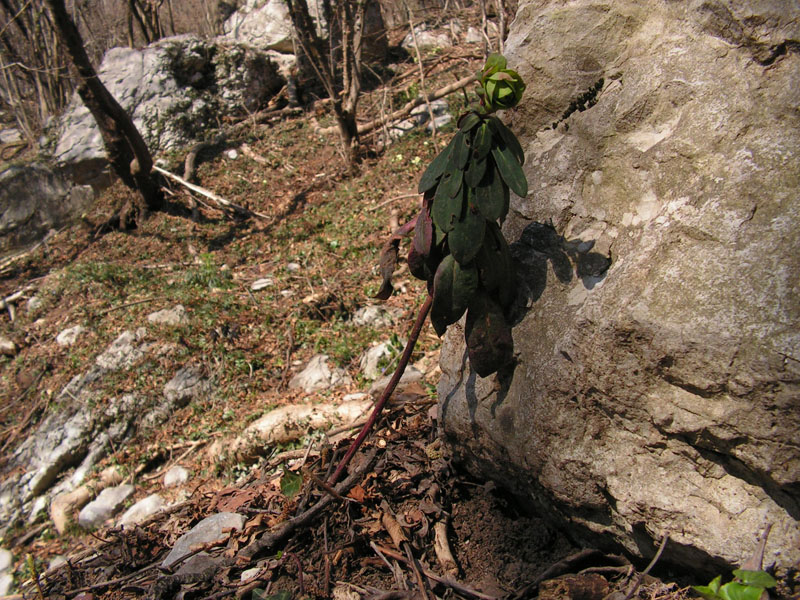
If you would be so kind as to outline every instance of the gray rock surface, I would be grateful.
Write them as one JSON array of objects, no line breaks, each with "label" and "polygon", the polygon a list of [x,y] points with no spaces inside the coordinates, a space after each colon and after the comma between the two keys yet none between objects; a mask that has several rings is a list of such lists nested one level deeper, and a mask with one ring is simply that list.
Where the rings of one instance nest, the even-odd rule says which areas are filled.
[{"label": "gray rock surface", "polygon": [[147,317],[148,322],[155,324],[160,324],[165,325],[176,326],[184,323],[188,321],[185,308],[180,304],[168,309],[164,309],[150,313]]},{"label": "gray rock surface", "polygon": [[370,326],[376,328],[390,327],[400,315],[400,311],[395,308],[388,308],[377,305],[369,305],[360,308],[353,314],[352,323],[357,326]]},{"label": "gray rock surface", "polygon": [[74,345],[80,335],[86,331],[86,328],[80,325],[76,325],[60,332],[56,337],[56,343],[61,347],[65,348]]},{"label": "gray rock surface", "polygon": [[315,355],[301,372],[292,377],[289,383],[289,388],[301,388],[307,393],[344,385],[349,385],[352,380],[344,369],[337,367],[331,367],[328,362],[330,358],[326,355]]},{"label": "gray rock surface", "polygon": [[[222,116],[254,111],[265,104],[283,84],[274,66],[263,52],[237,44],[209,42],[189,35],[184,35],[160,40],[143,49],[113,48],[107,52],[98,70],[99,77],[124,109],[129,112],[152,151],[174,149],[199,137],[207,127],[215,126]],[[91,180],[96,176],[96,169],[105,167],[105,153],[100,135],[93,118],[76,95],[50,135],[56,142],[53,154],[59,163],[70,165],[73,176]]]},{"label": "gray rock surface", "polygon": [[97,497],[82,508],[78,516],[78,524],[85,529],[93,529],[100,526],[109,518],[120,509],[122,505],[134,492],[134,486],[127,484],[107,488],[101,491]]},{"label": "gray rock surface", "polygon": [[242,530],[247,518],[237,513],[221,512],[208,517],[197,523],[191,530],[179,537],[172,549],[162,563],[162,567],[169,567],[179,559],[190,552],[192,546],[217,540],[223,537],[225,529],[231,529]]},{"label": "gray rock surface", "polygon": [[178,407],[182,407],[190,400],[200,396],[208,392],[209,384],[207,380],[203,377],[201,365],[191,364],[180,369],[170,381],[164,386],[164,396]]},{"label": "gray rock surface", "polygon": [[[55,493],[68,492],[78,485],[89,468],[107,452],[109,437],[119,444],[129,435],[141,410],[142,399],[133,394],[127,394],[117,398],[106,398],[97,388],[104,377],[117,370],[131,368],[152,349],[152,343],[143,341],[146,330],[141,328],[135,332],[124,332],[96,358],[93,365],[85,372],[75,376],[56,397],[60,410],[48,413],[33,432],[17,447],[9,461],[12,474],[0,482],[0,533],[21,518],[33,498],[41,495],[51,488],[66,469],[78,466],[72,479],[62,481]],[[92,403],[100,404],[104,409],[85,410],[85,406]]]},{"label": "gray rock surface", "polygon": [[[413,365],[408,365],[401,376],[397,389],[402,391],[402,388],[411,384],[422,380],[424,376],[421,370]],[[374,396],[382,394],[384,390],[393,376],[393,371],[389,373],[373,382],[370,388],[370,393]]]},{"label": "gray rock surface", "polygon": [[126,510],[119,519],[117,523],[120,526],[131,526],[141,522],[164,508],[167,504],[159,494],[152,494],[135,503]]},{"label": "gray rock surface", "polygon": [[189,471],[184,467],[177,465],[171,468],[165,473],[163,483],[164,487],[168,488],[180,485],[189,480]]},{"label": "gray rock surface", "polygon": [[34,314],[40,310],[43,304],[42,299],[38,296],[33,296],[27,300],[26,305],[26,312],[30,315]]},{"label": "gray rock surface", "polygon": [[506,45],[508,60],[529,84],[522,105],[509,117],[525,148],[529,197],[514,199],[504,230],[517,260],[521,294],[513,334],[518,363],[506,373],[483,380],[468,368],[460,325],[451,326],[443,348],[440,411],[445,436],[458,460],[513,487],[588,543],[615,542],[634,554],[651,556],[662,534],[671,535],[662,561],[720,571],[752,555],[758,533],[773,522],[764,560],[784,568],[800,561],[800,449],[796,441],[800,425],[800,204],[798,200],[800,161],[800,52],[800,7],[783,2],[744,3],[718,0],[687,2],[537,2],[523,0]]},{"label": "gray rock surface", "polygon": [[383,375],[383,372],[379,365],[382,360],[389,361],[393,353],[397,353],[390,341],[386,341],[376,344],[365,351],[360,360],[360,368],[363,375],[366,379],[374,380]]},{"label": "gray rock surface", "polygon": [[[221,39],[253,47],[266,52],[280,67],[282,73],[286,74],[296,63],[292,38],[292,23],[285,0],[248,0],[244,5],[232,14],[223,25],[224,34]],[[388,46],[381,9],[378,3],[368,3],[365,19],[362,53],[365,59],[382,58],[386,54]],[[328,37],[328,24],[318,10],[320,3],[308,2],[309,13],[317,25],[317,33],[323,38]]]},{"label": "gray rock surface", "polygon": [[51,229],[58,228],[74,219],[89,207],[94,198],[94,193],[89,186],[72,184],[66,177],[41,164],[36,163],[22,166],[12,165],[0,171],[0,252],[11,251],[40,239]]},{"label": "gray rock surface", "polygon": [[[422,24],[414,28],[414,32],[417,44],[421,50],[429,51],[437,49],[441,50],[452,46],[453,42],[449,33],[428,30],[426,25]],[[404,38],[401,43],[402,47],[411,52],[415,52],[414,45],[414,38],[410,31]]]},{"label": "gray rock surface", "polygon": [[12,588],[14,579],[13,574],[8,572],[3,572],[5,573],[0,573],[0,592],[3,596],[8,595]]}]

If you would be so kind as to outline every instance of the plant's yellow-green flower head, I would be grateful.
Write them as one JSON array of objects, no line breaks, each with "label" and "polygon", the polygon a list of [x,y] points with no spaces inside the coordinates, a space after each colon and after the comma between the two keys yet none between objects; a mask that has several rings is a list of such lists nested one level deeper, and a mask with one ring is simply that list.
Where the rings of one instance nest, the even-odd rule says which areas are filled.
[{"label": "plant's yellow-green flower head", "polygon": [[489,56],[481,73],[479,81],[485,107],[487,112],[512,108],[518,104],[526,87],[521,77],[516,71],[506,68],[507,60],[500,54],[494,53]]}]

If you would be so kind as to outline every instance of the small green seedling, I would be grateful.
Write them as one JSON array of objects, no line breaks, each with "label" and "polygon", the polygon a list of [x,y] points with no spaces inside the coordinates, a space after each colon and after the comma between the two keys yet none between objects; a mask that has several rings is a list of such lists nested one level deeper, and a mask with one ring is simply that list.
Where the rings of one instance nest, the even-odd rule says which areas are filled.
[{"label": "small green seedling", "polygon": [[717,576],[706,586],[693,586],[693,589],[707,600],[758,600],[768,597],[766,589],[775,587],[777,583],[773,577],[764,571],[753,571],[737,569],[733,571],[734,580],[725,584],[721,584],[722,576]]}]

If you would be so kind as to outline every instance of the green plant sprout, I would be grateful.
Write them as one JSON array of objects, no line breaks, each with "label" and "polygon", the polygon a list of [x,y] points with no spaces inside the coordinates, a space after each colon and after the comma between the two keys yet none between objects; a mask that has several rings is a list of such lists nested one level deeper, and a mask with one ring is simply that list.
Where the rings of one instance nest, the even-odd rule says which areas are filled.
[{"label": "green plant sprout", "polygon": [[513,263],[499,224],[508,213],[510,190],[522,197],[527,196],[527,181],[522,168],[524,154],[517,137],[492,113],[517,106],[526,86],[519,74],[508,68],[506,58],[499,54],[491,54],[477,77],[480,86],[481,106],[462,115],[458,121],[458,130],[448,145],[434,158],[421,177],[417,191],[423,195],[422,209],[414,220],[397,230],[383,249],[380,261],[383,284],[375,297],[386,300],[393,292],[391,277],[397,263],[400,239],[413,231],[413,242],[408,255],[409,270],[414,276],[427,282],[428,296],[421,308],[395,372],[362,429],[327,483],[335,483],[373,426],[404,372],[423,325],[429,313],[436,333],[440,336],[466,313],[465,336],[471,368],[484,378],[512,361],[513,341],[507,315],[515,296]]},{"label": "green plant sprout", "polygon": [[693,589],[707,600],[759,600],[763,597],[768,597],[767,589],[775,587],[777,583],[773,577],[764,571],[755,571],[738,569],[733,571],[734,580],[725,584],[721,584],[721,575],[716,577],[706,586],[693,586]]}]

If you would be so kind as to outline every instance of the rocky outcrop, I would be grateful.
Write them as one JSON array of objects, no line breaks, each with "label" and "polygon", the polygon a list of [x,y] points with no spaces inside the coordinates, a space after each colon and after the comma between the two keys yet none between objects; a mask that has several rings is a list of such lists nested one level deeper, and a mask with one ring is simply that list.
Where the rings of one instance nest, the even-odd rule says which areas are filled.
[{"label": "rocky outcrop", "polygon": [[528,83],[525,99],[509,121],[524,143],[529,197],[515,198],[504,231],[517,258],[520,288],[514,336],[517,362],[505,372],[483,380],[470,370],[458,324],[450,328],[443,348],[440,393],[442,428],[456,458],[482,473],[500,479],[572,528],[576,536],[594,544],[614,541],[632,553],[651,557],[662,534],[671,536],[662,561],[716,569],[741,562],[754,551],[757,534],[772,523],[765,561],[785,568],[800,561],[800,302],[800,204],[797,200],[800,168],[800,9],[782,2],[741,3],[721,0],[685,2],[536,2],[523,0],[506,46],[508,59]]},{"label": "rocky outcrop", "polygon": [[74,185],[61,175],[41,164],[31,164],[24,166],[12,165],[0,172],[0,253],[14,249],[42,238],[49,230],[60,227],[88,208],[95,196],[90,186]]},{"label": "rocky outcrop", "polygon": [[[114,98],[129,112],[152,152],[177,148],[197,138],[206,128],[219,126],[220,120],[227,116],[256,110],[265,104],[283,83],[274,65],[264,53],[247,46],[222,42],[204,41],[189,34],[161,40],[143,49],[113,48],[107,52],[98,70],[99,76]],[[105,153],[100,134],[93,117],[76,95],[49,135],[55,142],[53,154],[57,162],[70,166],[76,181],[91,181],[106,164]]]}]

